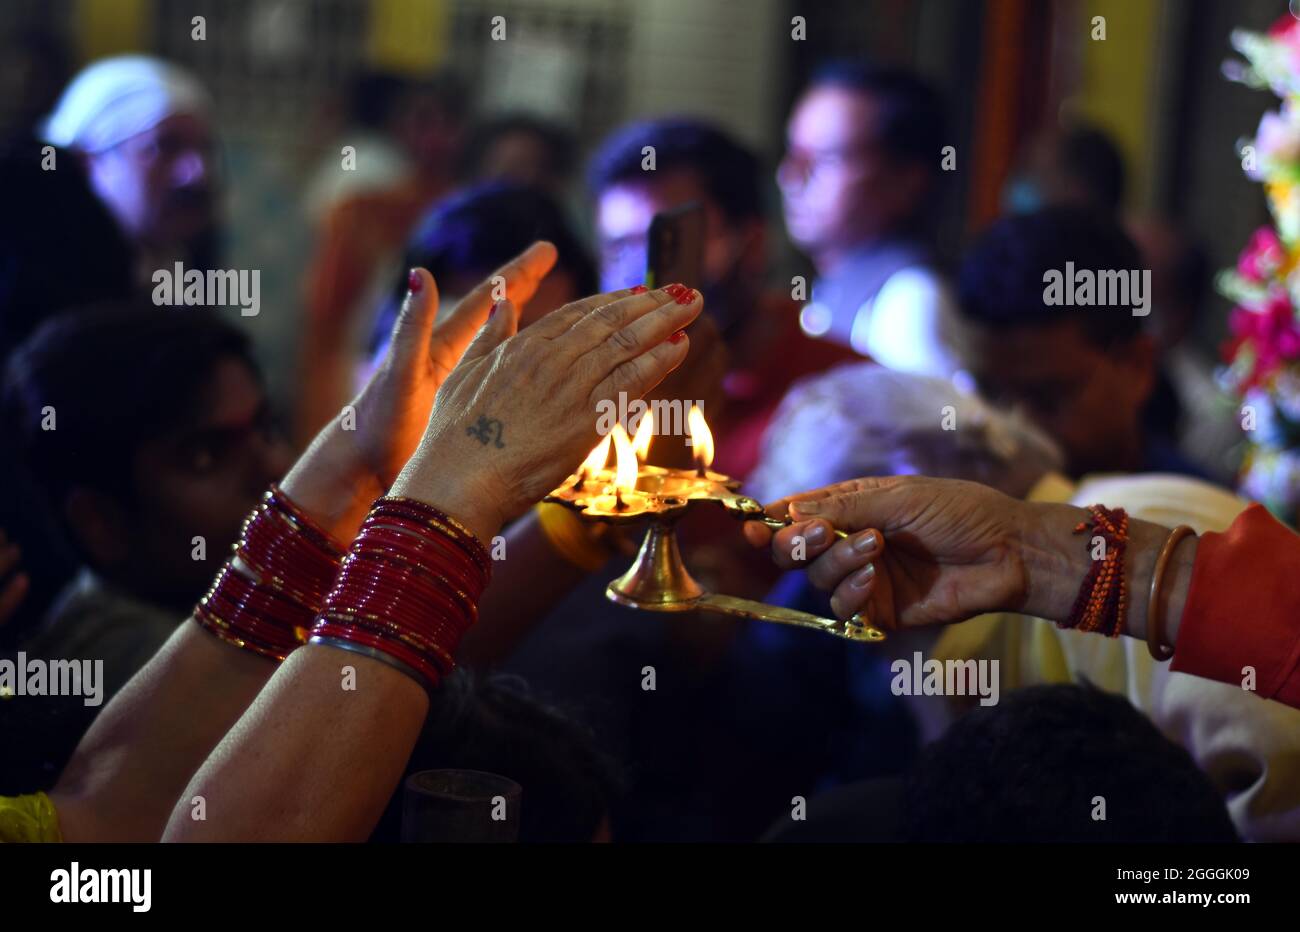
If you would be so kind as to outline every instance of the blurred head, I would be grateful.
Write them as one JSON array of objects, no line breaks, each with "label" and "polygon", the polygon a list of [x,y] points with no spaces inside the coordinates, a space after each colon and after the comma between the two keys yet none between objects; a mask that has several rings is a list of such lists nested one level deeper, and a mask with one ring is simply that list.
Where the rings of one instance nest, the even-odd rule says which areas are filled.
[{"label": "blurred head", "polygon": [[565,187],[573,170],[576,156],[574,138],[562,127],[545,119],[521,113],[498,117],[482,124],[473,132],[463,154],[463,176],[472,181],[504,181],[559,192]]},{"label": "blurred head", "polygon": [[873,67],[851,63],[836,63],[818,72],[795,106],[788,123],[786,152],[777,174],[790,239],[820,265],[831,262],[844,251],[881,236],[917,226],[940,171],[945,137],[943,103],[937,92],[919,77],[903,69]]},{"label": "blurred head", "polygon": [[1151,315],[1147,319],[1148,328],[1162,351],[1173,348],[1194,335],[1202,317],[1212,278],[1212,263],[1203,245],[1176,224],[1161,218],[1140,218],[1127,223],[1127,229],[1141,253],[1143,265],[1151,269],[1153,291]]},{"label": "blurred head", "polygon": [[184,245],[211,231],[216,222],[216,144],[209,116],[210,103],[206,93],[195,77],[174,65],[143,56],[126,56],[101,60],[86,68],[70,83],[45,125],[47,141],[76,150],[84,160],[92,189],[109,208],[124,232],[133,240],[157,249]]},{"label": "blurred head", "polygon": [[1155,380],[1155,346],[1129,305],[1083,306],[1045,303],[1045,277],[1048,271],[1064,275],[1070,262],[1076,270],[1140,270],[1140,255],[1122,229],[1108,217],[1077,208],[1057,208],[998,220],[965,252],[959,283],[962,320],[956,341],[962,361],[984,397],[995,404],[1020,407],[1064,449],[1070,474],[1138,468],[1142,442],[1141,415]]},{"label": "blurred head", "polygon": [[448,73],[421,82],[408,84],[392,114],[392,131],[411,158],[412,163],[421,174],[440,179],[450,178],[455,173],[464,143],[467,93],[461,82]]},{"label": "blurred head", "polygon": [[[705,210],[704,291],[708,291],[730,287],[738,279],[752,282],[761,279],[765,257],[764,223],[759,163],[755,155],[717,127],[695,119],[677,118],[638,122],[625,127],[606,140],[591,162],[588,181],[596,203],[597,233],[599,237],[602,291],[628,287],[646,280],[649,230],[653,215],[697,201]],[[654,147],[655,171],[645,170],[646,146]]]},{"label": "blurred head", "polygon": [[[1235,842],[1239,840],[1222,797],[1186,751],[1169,740],[1124,698],[1084,685],[1033,686],[1007,693],[996,706],[974,708],[951,726],[944,736],[927,748],[905,782],[903,840],[929,842],[1064,843]],[[1104,804],[1104,819],[1096,816]]]},{"label": "blurred head", "polygon": [[468,188],[436,204],[420,221],[407,246],[402,276],[373,324],[370,345],[372,364],[385,352],[407,285],[406,270],[417,265],[428,269],[438,285],[441,311],[450,311],[466,293],[539,238],[553,242],[559,255],[555,266],[531,300],[520,309],[520,326],[526,326],[560,306],[598,291],[594,265],[560,204],[544,190],[499,182]]},{"label": "blurred head", "polygon": [[852,363],[800,382],[785,395],[764,436],[762,460],[745,481],[746,492],[762,502],[861,476],[913,474],[976,481],[1017,497],[1024,497],[1045,472],[1061,468],[1063,458],[1053,442],[1022,417],[995,409],[977,397],[962,394],[947,380],[897,371],[872,363]]},{"label": "blurred head", "polygon": [[1003,203],[1009,213],[1025,213],[1052,206],[1074,206],[1114,213],[1120,209],[1125,189],[1125,169],[1123,157],[1114,141],[1100,129],[1084,124],[1077,124],[1069,128],[1042,133],[1029,141],[1017,170],[1008,181],[1003,193]]},{"label": "blurred head", "polygon": [[[291,465],[290,449],[272,426],[268,402],[245,335],[211,314],[195,309],[173,312],[148,306],[126,305],[60,315],[46,323],[11,357],[6,374],[5,405],[22,460],[48,497],[74,545],[93,569],[135,594],[165,604],[184,605],[200,595],[268,483],[279,480]],[[194,536],[204,537],[208,561],[193,560]]]}]

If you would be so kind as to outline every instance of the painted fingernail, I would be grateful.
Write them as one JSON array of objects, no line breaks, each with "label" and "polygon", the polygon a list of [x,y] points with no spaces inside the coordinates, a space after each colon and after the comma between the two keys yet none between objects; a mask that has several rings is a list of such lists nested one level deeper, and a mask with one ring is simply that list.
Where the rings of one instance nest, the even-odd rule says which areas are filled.
[{"label": "painted fingernail", "polygon": [[852,544],[853,550],[858,553],[865,553],[869,552],[875,548],[877,543],[877,538],[874,532],[867,532],[866,534],[856,537]]},{"label": "painted fingernail", "polygon": [[825,527],[821,524],[813,524],[805,534],[805,539],[809,544],[818,545],[824,542],[827,536]]},{"label": "painted fingernail", "polygon": [[684,330],[678,330],[671,335],[668,339],[669,343],[677,344],[686,338],[686,334]]},{"label": "painted fingernail", "polygon": [[639,284],[631,288],[631,292],[634,294],[638,294],[645,293],[649,290],[644,284]]},{"label": "painted fingernail", "polygon": [[856,589],[865,589],[875,574],[875,568],[873,563],[869,563],[850,578],[850,585]]},{"label": "painted fingernail", "polygon": [[678,283],[674,283],[664,286],[662,290],[675,300],[686,287]]},{"label": "painted fingernail", "polygon": [[417,293],[422,289],[423,283],[422,279],[417,270],[411,269],[408,275],[408,288],[413,293]]},{"label": "painted fingernail", "polygon": [[675,299],[678,304],[685,305],[691,304],[695,299],[695,293],[694,289],[687,288],[683,288],[682,291],[675,295]]},{"label": "painted fingernail", "polygon": [[489,311],[488,318],[490,319],[497,311],[501,307],[504,302],[495,302],[492,306]]},{"label": "painted fingernail", "polygon": [[801,514],[817,514],[821,512],[820,503],[815,501],[802,501],[791,503],[790,510],[795,511]]}]

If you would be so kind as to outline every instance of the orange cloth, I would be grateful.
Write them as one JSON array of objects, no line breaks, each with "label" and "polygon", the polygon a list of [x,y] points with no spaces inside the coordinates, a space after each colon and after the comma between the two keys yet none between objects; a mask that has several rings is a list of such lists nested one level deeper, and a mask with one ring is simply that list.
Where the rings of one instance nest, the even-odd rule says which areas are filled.
[{"label": "orange cloth", "polygon": [[1246,509],[1224,533],[1207,533],[1201,536],[1171,669],[1233,684],[1241,684],[1245,678],[1243,667],[1253,667],[1256,674],[1255,690],[1259,696],[1300,708],[1300,592],[1293,575],[1300,567],[1300,538],[1257,504]]}]

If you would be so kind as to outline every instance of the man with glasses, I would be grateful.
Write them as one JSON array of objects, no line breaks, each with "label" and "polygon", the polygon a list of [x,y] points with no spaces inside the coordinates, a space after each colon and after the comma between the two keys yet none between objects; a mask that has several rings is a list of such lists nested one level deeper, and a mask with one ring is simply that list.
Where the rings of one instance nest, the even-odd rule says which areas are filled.
[{"label": "man with glasses", "polygon": [[947,140],[944,134],[942,102],[936,92],[914,74],[898,69],[836,63],[821,69],[796,104],[788,123],[786,152],[777,174],[790,239],[812,260],[818,274],[809,303],[802,310],[801,323],[806,334],[840,343],[891,368],[947,377],[957,368],[947,342],[953,302],[937,271],[926,234]]}]

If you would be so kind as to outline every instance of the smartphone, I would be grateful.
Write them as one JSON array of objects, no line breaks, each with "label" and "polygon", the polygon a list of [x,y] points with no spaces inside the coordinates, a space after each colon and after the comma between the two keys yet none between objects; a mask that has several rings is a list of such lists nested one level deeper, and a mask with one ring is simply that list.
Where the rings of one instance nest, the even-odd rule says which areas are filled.
[{"label": "smartphone", "polygon": [[698,202],[692,202],[674,209],[656,214],[651,223],[648,240],[648,264],[646,280],[647,287],[655,288],[674,283],[679,283],[699,290],[703,283],[704,242],[704,207]]}]

